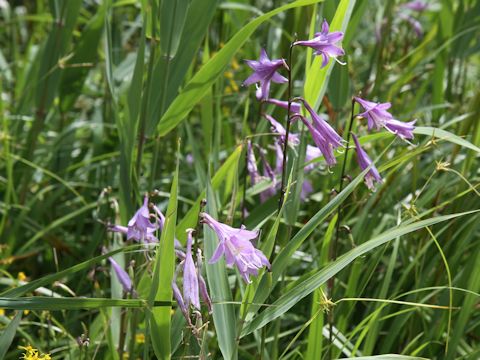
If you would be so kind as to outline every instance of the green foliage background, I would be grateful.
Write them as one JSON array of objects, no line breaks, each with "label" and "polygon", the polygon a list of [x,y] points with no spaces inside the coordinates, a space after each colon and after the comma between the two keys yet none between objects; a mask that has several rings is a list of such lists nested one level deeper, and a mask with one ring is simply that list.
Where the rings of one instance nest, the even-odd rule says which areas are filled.
[{"label": "green foliage background", "polygon": [[[478,359],[480,355],[480,228],[479,223],[480,89],[480,2],[476,0],[435,0],[424,12],[412,14],[425,30],[419,38],[402,16],[406,11],[401,1],[333,0],[318,1],[120,0],[0,1],[0,271],[0,358],[18,359],[23,352],[16,347],[29,344],[57,359],[135,359],[140,358],[315,359],[348,357],[362,359]],[[365,121],[356,121],[354,128],[385,180],[374,194],[367,190],[353,155],[347,159],[348,186],[337,196],[341,165],[328,170],[319,158],[315,171],[304,175],[301,155],[290,152],[289,195],[279,215],[277,197],[260,204],[258,194],[268,186],[267,181],[252,187],[245,180],[245,138],[267,148],[271,141],[268,123],[260,117],[254,90],[240,85],[251,72],[242,59],[256,59],[262,46],[274,58],[287,57],[292,40],[310,38],[326,18],[332,29],[344,31],[345,67],[332,61],[325,69],[309,50],[295,48],[293,60],[293,96],[302,96],[327,115],[333,127],[344,133],[351,110],[351,97],[358,94],[392,104],[391,111],[398,120],[418,119],[412,146],[383,131],[367,135]],[[242,221],[243,193],[249,215],[243,220],[248,229],[262,228],[258,246],[266,253],[277,251],[271,272],[263,272],[249,285],[221,264],[206,265],[206,275],[214,305],[213,315],[203,314],[203,325],[194,336],[174,303],[170,310],[174,236],[184,243],[186,228],[196,227],[201,199],[206,198],[209,213],[238,227]],[[144,193],[156,189],[156,201],[166,213],[168,224],[151,261],[146,261],[142,248],[106,231],[105,222],[125,224],[141,203]],[[132,274],[139,298],[127,300],[100,250],[105,245],[122,266],[135,261]],[[201,235],[207,260],[212,254],[217,238],[207,229]],[[314,194],[302,202],[298,191],[305,175],[314,184]],[[283,123],[286,112],[266,105],[264,110]],[[287,84],[272,87],[275,98],[287,99]],[[337,240],[337,260],[333,261],[328,249]],[[329,280],[335,279],[335,293],[327,300]],[[79,347],[77,337],[89,337],[89,346]],[[328,321],[333,322],[336,337],[330,340]],[[340,218],[339,237],[334,231]],[[267,158],[274,163],[274,151]]]}]

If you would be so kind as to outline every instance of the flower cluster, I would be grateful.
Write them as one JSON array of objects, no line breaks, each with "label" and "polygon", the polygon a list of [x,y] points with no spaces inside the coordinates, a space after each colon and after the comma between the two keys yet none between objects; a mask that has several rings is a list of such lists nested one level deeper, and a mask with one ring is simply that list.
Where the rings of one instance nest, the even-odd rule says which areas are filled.
[{"label": "flower cluster", "polygon": [[[309,132],[315,145],[307,145],[305,159],[307,163],[304,171],[310,171],[314,169],[313,160],[322,156],[329,168],[337,164],[335,151],[347,144],[323,115],[318,114],[310,104],[304,99],[300,98],[296,101],[289,100],[285,101],[269,98],[268,93],[271,81],[285,79],[276,72],[280,68],[284,68],[290,72],[289,64],[283,59],[270,60],[263,48],[259,60],[255,62],[248,59],[247,63],[255,72],[243,83],[247,85],[257,82],[261,83],[261,97],[257,89],[257,98],[263,102],[272,104],[291,111],[287,118],[290,123],[300,120]],[[253,186],[265,178],[271,178],[271,187],[259,194],[262,202],[273,194],[278,187],[277,177],[283,174],[283,162],[287,146],[294,147],[301,142],[298,134],[290,132],[269,114],[261,114],[271,125],[271,130],[279,136],[273,145],[276,155],[276,165],[273,171],[265,158],[265,151],[256,145],[259,149],[264,170],[264,176],[260,176],[257,166],[252,144],[248,141],[247,152],[247,169]],[[377,103],[357,97],[353,99],[365,110],[356,117],[367,118],[369,132],[383,128],[404,140],[412,139],[415,121],[403,122],[396,119],[387,110],[391,108],[391,103]],[[313,39],[293,42],[292,46],[305,46],[314,49],[314,54],[322,57],[322,68],[328,65],[331,58],[342,64],[336,57],[345,55],[344,51],[338,44],[343,38],[344,34],[340,32],[330,32],[328,23],[324,20],[321,32],[316,33]],[[381,183],[382,178],[366,153],[361,147],[355,135],[354,137],[358,163],[362,170],[370,168],[365,178],[366,183],[369,189],[374,190],[374,182]],[[313,191],[313,185],[305,179],[302,185],[302,198],[305,199],[308,194]]]},{"label": "flower cluster", "polygon": [[[192,326],[190,318],[190,308],[193,307],[196,311],[201,311],[200,298],[204,301],[208,308],[209,313],[212,311],[212,304],[208,292],[206,283],[202,275],[202,252],[198,247],[196,256],[196,260],[195,262],[192,251],[193,235],[194,229],[187,229],[187,238],[186,251],[185,253],[179,252],[180,262],[176,269],[175,275],[172,283],[173,295],[186,319],[189,325]],[[181,271],[183,275],[183,296],[177,284],[177,277]]]},{"label": "flower cluster", "polygon": [[20,349],[25,351],[20,359],[31,360],[50,360],[53,358],[48,354],[40,354],[38,350],[29,345],[27,346],[19,346],[19,350]]}]

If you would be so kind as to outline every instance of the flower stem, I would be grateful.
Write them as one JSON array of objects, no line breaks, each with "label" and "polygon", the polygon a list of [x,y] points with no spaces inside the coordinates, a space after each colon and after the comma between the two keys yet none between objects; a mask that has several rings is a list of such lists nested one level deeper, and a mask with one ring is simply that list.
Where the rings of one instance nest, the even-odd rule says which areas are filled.
[{"label": "flower stem", "polygon": [[[347,145],[345,150],[341,172],[339,180],[339,189],[338,193],[340,193],[343,189],[346,166],[348,158],[349,146],[354,117],[354,109],[355,101],[352,97],[351,114],[347,129]],[[337,221],[336,226],[335,237],[333,241],[330,246],[329,256],[331,261],[335,261],[337,257],[337,247],[340,230],[341,217],[342,213],[342,204],[339,204],[337,212]],[[329,336],[329,341],[330,345],[328,349],[328,359],[332,360],[333,334],[334,310],[333,308],[328,312]],[[328,282],[329,294],[330,298],[333,298],[334,290],[335,279],[333,276]]]},{"label": "flower stem", "polygon": [[278,209],[280,211],[281,207],[282,207],[286,189],[285,190],[286,177],[287,159],[288,141],[291,123],[291,115],[290,115],[292,99],[292,67],[293,65],[292,56],[294,44],[293,46],[293,42],[290,46],[288,60],[287,58],[288,74],[288,90],[287,94],[288,100],[287,113],[286,132],[284,141],[283,154],[282,174],[281,187],[281,193],[280,193]]}]

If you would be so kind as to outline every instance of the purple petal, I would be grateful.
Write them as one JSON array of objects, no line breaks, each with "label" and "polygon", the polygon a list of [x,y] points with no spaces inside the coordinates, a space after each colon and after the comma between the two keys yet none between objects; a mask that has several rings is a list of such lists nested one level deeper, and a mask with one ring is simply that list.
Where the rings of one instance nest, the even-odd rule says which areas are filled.
[{"label": "purple petal", "polygon": [[109,257],[108,259],[112,266],[117,277],[125,292],[130,292],[133,288],[132,282],[129,275],[128,274],[112,257]]}]

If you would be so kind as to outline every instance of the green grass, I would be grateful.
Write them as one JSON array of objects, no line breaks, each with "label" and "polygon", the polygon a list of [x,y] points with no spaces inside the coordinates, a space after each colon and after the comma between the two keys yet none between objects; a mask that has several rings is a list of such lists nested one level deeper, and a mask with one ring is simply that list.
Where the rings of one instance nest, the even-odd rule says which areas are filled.
[{"label": "green grass", "polygon": [[[438,0],[422,13],[409,12],[423,26],[423,35],[418,38],[404,16],[404,1],[330,0],[319,1],[117,0],[0,1],[0,294],[0,359],[19,359],[23,351],[17,347],[30,345],[55,359],[166,359],[170,358],[255,359],[478,359],[480,355],[480,214],[480,90],[480,0]],[[275,166],[274,135],[260,113],[269,113],[284,125],[286,111],[255,100],[254,88],[241,85],[252,72],[243,59],[256,59],[262,47],[273,58],[286,58],[291,66],[292,84],[272,84],[272,98],[304,97],[321,113],[328,115],[329,123],[346,139],[353,95],[393,104],[389,111],[400,121],[418,120],[411,145],[384,130],[368,133],[365,120],[354,119],[353,130],[385,180],[373,193],[366,188],[353,151],[336,151],[337,165],[328,169],[322,157],[313,161],[314,171],[303,173],[304,156],[296,150],[314,142],[298,121],[291,128],[300,135],[302,146],[288,150],[286,201],[279,205],[278,193],[261,203],[259,194],[271,184],[263,180],[253,186],[246,172],[246,139],[267,150],[265,158]],[[219,241],[212,230],[197,223],[202,209],[227,224],[261,230],[256,246],[273,259],[271,271],[262,270],[246,285],[237,270],[227,269],[223,261],[207,264]],[[204,275],[214,307],[210,315],[204,306],[190,317],[195,329],[189,327],[172,295],[171,284],[177,264],[173,248],[174,238],[185,244],[187,228],[197,228],[195,243],[204,253]],[[144,246],[107,231],[106,224],[127,224],[148,191],[167,219],[158,244]],[[288,59],[291,41],[311,38],[325,18],[333,31],[344,31],[344,67],[332,60],[325,68],[309,48],[294,47],[292,59]],[[127,269],[134,282],[135,294],[125,294],[106,257],[110,256]],[[299,197],[304,179],[312,182],[314,190],[304,201]],[[344,161],[347,177],[341,190],[340,181]],[[89,338],[89,346],[79,346],[78,338]]]}]

